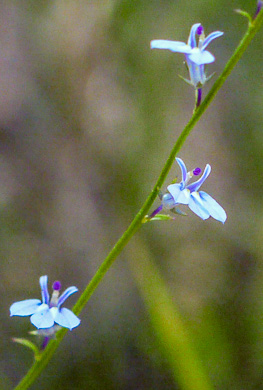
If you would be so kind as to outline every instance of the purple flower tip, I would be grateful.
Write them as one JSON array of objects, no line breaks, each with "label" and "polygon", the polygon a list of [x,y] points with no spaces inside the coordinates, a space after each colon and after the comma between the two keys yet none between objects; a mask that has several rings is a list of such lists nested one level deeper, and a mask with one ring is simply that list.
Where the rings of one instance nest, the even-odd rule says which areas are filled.
[{"label": "purple flower tip", "polygon": [[258,0],[257,4],[257,8],[253,19],[255,19],[261,10],[263,5],[263,1],[262,0]]},{"label": "purple flower tip", "polygon": [[201,25],[197,28],[196,33],[197,35],[201,35],[202,34],[204,30],[202,25]]},{"label": "purple flower tip", "polygon": [[55,281],[53,284],[53,290],[59,291],[61,288],[61,283],[59,281]]},{"label": "purple flower tip", "polygon": [[201,174],[202,171],[201,168],[198,167],[193,170],[193,174],[197,176]]}]

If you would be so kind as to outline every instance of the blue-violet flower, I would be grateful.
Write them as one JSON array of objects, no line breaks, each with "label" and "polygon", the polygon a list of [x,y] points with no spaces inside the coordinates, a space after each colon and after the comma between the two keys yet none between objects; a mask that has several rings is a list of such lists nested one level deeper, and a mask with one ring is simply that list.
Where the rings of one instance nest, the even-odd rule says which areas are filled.
[{"label": "blue-violet flower", "polygon": [[41,276],[39,281],[40,283],[42,298],[42,302],[38,299],[29,299],[17,302],[11,305],[10,310],[10,316],[31,316],[30,319],[31,323],[38,329],[48,329],[53,327],[57,328],[55,324],[67,328],[71,330],[80,324],[79,318],[70,310],[66,308],[61,308],[62,305],[69,296],[78,291],[76,287],[72,286],[68,288],[59,296],[59,292],[61,288],[61,283],[58,281],[54,282],[52,295],[50,300],[47,284],[48,280],[48,276]]},{"label": "blue-violet flower", "polygon": [[188,205],[191,210],[201,218],[205,220],[211,217],[223,223],[226,221],[227,216],[224,210],[210,195],[203,191],[198,191],[211,172],[211,166],[207,164],[201,177],[196,181],[188,184],[189,180],[195,175],[199,175],[201,172],[200,168],[196,168],[195,170],[188,172],[182,158],[175,158],[181,169],[182,175],[182,179],[180,183],[171,184],[167,187],[168,193],[164,194],[162,198],[162,207],[169,210],[173,209],[179,204]]},{"label": "blue-violet flower", "polygon": [[[178,41],[164,40],[155,40],[151,41],[151,49],[167,49],[173,52],[177,52],[185,54],[185,56],[189,71],[191,81],[186,80],[191,84],[197,89],[202,87],[209,78],[206,77],[204,69],[205,64],[211,63],[215,61],[215,57],[208,51],[206,50],[207,46],[211,43],[211,41],[223,35],[223,32],[217,31],[210,34],[205,38],[203,26],[199,22],[191,27],[190,33],[187,44],[183,42]],[[197,45],[195,36],[198,35],[199,37],[198,45]]]},{"label": "blue-violet flower", "polygon": [[262,0],[258,0],[257,2],[257,6],[256,11],[253,18],[254,19],[256,18],[261,10],[263,5],[263,1]]}]

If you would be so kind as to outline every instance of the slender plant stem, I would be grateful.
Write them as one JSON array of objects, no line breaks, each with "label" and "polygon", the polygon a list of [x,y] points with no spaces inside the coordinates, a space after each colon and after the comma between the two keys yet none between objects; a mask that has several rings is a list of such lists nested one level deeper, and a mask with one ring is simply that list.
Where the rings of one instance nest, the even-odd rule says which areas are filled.
[{"label": "slender plant stem", "polygon": [[[190,120],[187,124],[174,145],[157,181],[152,191],[128,228],[115,245],[107,256],[90,282],[78,300],[73,309],[75,314],[79,314],[86,304],[100,282],[116,258],[142,224],[143,219],[152,205],[172,165],[177,154],[183,145],[195,125],[206,110],[225,81],[247,48],[249,44],[261,26],[263,21],[263,11],[261,11],[253,22],[249,24],[248,29],[229,61],[227,63],[222,73],[211,88],[203,102],[194,112]],[[57,340],[51,340],[41,355],[39,359],[34,362],[28,372],[16,387],[15,390],[25,390],[35,381],[47,364],[53,355],[68,330],[64,328],[57,333]]]}]

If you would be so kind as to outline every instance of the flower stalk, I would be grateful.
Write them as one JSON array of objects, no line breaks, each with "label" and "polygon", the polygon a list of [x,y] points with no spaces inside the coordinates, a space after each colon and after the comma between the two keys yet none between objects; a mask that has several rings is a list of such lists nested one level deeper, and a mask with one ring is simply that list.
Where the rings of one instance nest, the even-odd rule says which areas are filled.
[{"label": "flower stalk", "polygon": [[202,88],[197,88],[195,91],[196,95],[195,106],[195,110],[200,106],[202,98]]}]

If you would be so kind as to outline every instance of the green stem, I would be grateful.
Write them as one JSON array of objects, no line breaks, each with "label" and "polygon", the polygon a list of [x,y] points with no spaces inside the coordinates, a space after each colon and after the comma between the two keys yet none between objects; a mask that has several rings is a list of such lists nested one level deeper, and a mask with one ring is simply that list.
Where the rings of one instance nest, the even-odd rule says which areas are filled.
[{"label": "green stem", "polygon": [[213,390],[213,385],[211,380],[207,374],[205,367],[195,350],[192,340],[192,335],[185,326],[184,318],[180,314],[175,305],[174,300],[167,287],[167,284],[145,248],[142,241],[138,240],[137,244],[140,248],[135,258],[132,259],[128,258],[129,267],[133,275],[141,296],[149,315],[149,321],[152,327],[156,341],[156,347],[161,355],[163,355],[165,363],[169,367],[175,382],[181,390]]},{"label": "green stem", "polygon": [[[198,107],[180,135],[171,152],[152,191],[128,228],[110,252],[78,300],[73,309],[76,314],[79,314],[86,304],[96,288],[116,258],[141,225],[144,217],[152,205],[173,163],[175,158],[194,126],[206,110],[221,87],[247,48],[249,44],[259,29],[263,21],[263,11],[261,11],[253,22],[249,27],[234,53],[226,65],[222,73],[216,81],[207,95],[202,104]],[[23,390],[28,388],[37,378],[50,360],[68,330],[64,328],[58,332],[56,340],[51,340],[46,348],[42,353],[39,360],[35,361],[28,372],[14,390]]]}]

